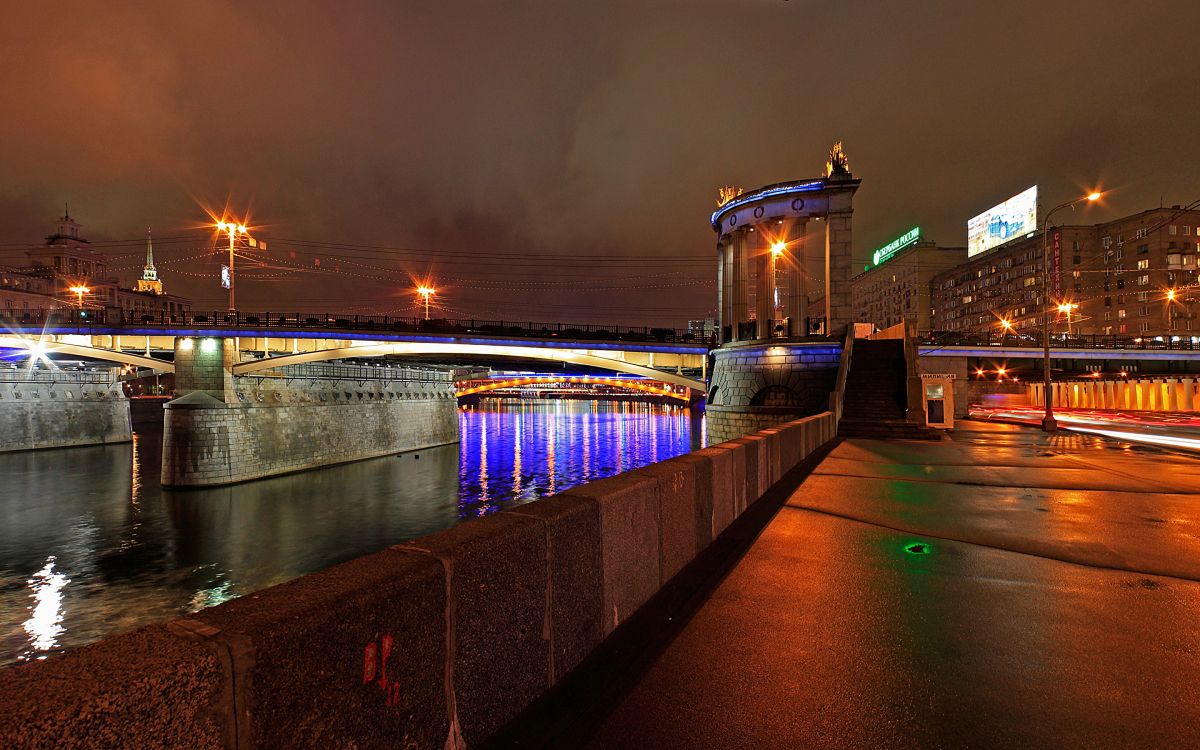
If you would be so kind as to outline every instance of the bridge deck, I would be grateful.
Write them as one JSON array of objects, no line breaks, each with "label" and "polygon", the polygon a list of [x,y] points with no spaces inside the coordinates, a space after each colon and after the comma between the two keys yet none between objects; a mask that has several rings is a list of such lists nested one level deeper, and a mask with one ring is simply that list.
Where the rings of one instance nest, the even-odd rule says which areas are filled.
[{"label": "bridge deck", "polygon": [[1103,440],[1079,436],[1050,437],[1024,428],[969,423],[950,440],[933,445],[853,439],[840,444],[788,498],[757,540],[659,654],[632,670],[633,687],[609,702],[602,717],[576,715],[561,732],[571,742],[598,748],[863,747],[1194,747],[1199,745],[1200,655],[1192,646],[1200,636],[1200,542],[1186,531],[1200,520],[1200,462],[1170,455],[1130,454]]}]

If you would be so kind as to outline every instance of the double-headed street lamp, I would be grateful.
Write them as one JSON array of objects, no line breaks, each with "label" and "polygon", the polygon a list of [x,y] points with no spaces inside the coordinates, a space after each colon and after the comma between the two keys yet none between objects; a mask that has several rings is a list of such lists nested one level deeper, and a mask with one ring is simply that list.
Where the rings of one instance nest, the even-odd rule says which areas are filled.
[{"label": "double-headed street lamp", "polygon": [[247,227],[243,224],[221,220],[215,224],[218,232],[227,232],[229,241],[229,260],[228,264],[229,276],[229,312],[236,312],[235,300],[234,264],[235,250],[235,241],[238,236],[244,236],[248,235]]},{"label": "double-headed street lamp", "polygon": [[1042,280],[1043,330],[1043,377],[1045,412],[1042,422],[1042,430],[1049,432],[1057,431],[1057,424],[1053,413],[1050,357],[1051,314],[1056,308],[1050,300],[1048,230],[1051,217],[1060,210],[1068,207],[1072,208],[1079,203],[1097,201],[1101,196],[1101,192],[1093,192],[1087,195],[1059,205],[1050,210],[1046,215],[1043,222],[1043,257]]},{"label": "double-headed street lamp", "polygon": [[429,308],[430,302],[430,297],[436,293],[436,289],[422,285],[417,288],[417,294],[423,297],[424,305],[424,320],[430,320]]}]

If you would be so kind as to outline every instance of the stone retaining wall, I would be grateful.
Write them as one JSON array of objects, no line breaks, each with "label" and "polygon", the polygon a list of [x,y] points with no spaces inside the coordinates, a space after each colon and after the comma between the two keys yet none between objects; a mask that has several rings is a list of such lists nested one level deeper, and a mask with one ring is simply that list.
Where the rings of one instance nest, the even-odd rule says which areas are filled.
[{"label": "stone retaining wall", "polygon": [[476,746],[558,682],[798,462],[835,437],[834,415],[826,412],[586,485],[315,573],[163,625],[148,626],[43,662],[0,671],[0,747],[347,747],[456,748]]},{"label": "stone retaining wall", "polygon": [[45,379],[22,382],[0,381],[0,452],[124,442],[132,440],[129,406],[119,383],[110,378],[103,378],[104,382],[73,382],[64,374],[56,381]]}]

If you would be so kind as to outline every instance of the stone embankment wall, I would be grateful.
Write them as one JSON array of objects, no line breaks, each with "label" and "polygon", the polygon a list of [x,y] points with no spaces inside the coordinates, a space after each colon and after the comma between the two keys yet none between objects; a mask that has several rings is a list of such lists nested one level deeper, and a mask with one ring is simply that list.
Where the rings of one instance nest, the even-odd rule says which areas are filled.
[{"label": "stone embankment wall", "polygon": [[841,350],[839,343],[792,344],[780,342],[776,344],[728,345],[714,351],[715,359],[706,408],[709,442],[730,440],[773,425],[822,412],[829,408],[829,394],[835,390]]},{"label": "stone embankment wall", "polygon": [[834,415],[824,413],[586,485],[327,569],[166,624],[150,626],[38,663],[0,671],[0,746],[249,748],[258,747],[363,747],[456,748],[477,746],[557,683],[794,466],[836,435]]},{"label": "stone embankment wall", "polygon": [[263,377],[232,378],[230,403],[213,398],[207,391],[196,390],[165,405],[161,483],[168,486],[208,486],[226,484],[450,443],[459,441],[457,409],[451,377],[447,372],[437,379],[418,382],[403,380],[358,381],[343,379]]},{"label": "stone embankment wall", "polygon": [[132,441],[129,406],[120,384],[112,373],[32,372],[13,371],[0,379],[0,452],[124,442]]}]

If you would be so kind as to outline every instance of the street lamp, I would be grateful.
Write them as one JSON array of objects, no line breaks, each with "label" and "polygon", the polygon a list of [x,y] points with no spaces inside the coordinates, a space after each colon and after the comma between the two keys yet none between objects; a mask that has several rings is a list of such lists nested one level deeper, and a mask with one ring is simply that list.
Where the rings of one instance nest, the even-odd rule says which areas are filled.
[{"label": "street lamp", "polygon": [[1080,306],[1075,303],[1063,303],[1058,306],[1057,310],[1067,316],[1067,335],[1070,336],[1071,332],[1071,313]]},{"label": "street lamp", "polygon": [[[770,273],[771,275],[771,297],[772,319],[778,314],[778,296],[777,265],[778,259],[786,250],[786,242],[778,241],[770,245],[771,261]],[[770,336],[772,333],[769,329],[766,335]]]},{"label": "street lamp", "polygon": [[83,302],[83,295],[90,293],[90,288],[83,285],[76,285],[69,288],[69,291],[77,296],[77,304],[79,309],[82,310]]},{"label": "street lamp", "polygon": [[235,300],[234,264],[235,250],[235,241],[237,236],[244,236],[248,234],[247,227],[243,224],[221,220],[215,224],[218,232],[227,232],[229,241],[229,312],[236,312]]},{"label": "street lamp", "polygon": [[1059,205],[1049,211],[1043,220],[1043,256],[1042,279],[1043,331],[1043,378],[1045,413],[1042,422],[1042,429],[1047,432],[1057,431],[1057,424],[1053,413],[1050,356],[1050,338],[1052,307],[1049,292],[1049,260],[1048,229],[1051,217],[1058,211],[1069,207],[1073,209],[1075,205],[1084,202],[1094,202],[1101,197],[1101,192],[1093,192],[1087,195]]},{"label": "street lamp", "polygon": [[429,311],[430,297],[437,292],[435,288],[424,286],[419,286],[417,289],[417,293],[424,298],[425,320],[429,320],[430,316]]}]

